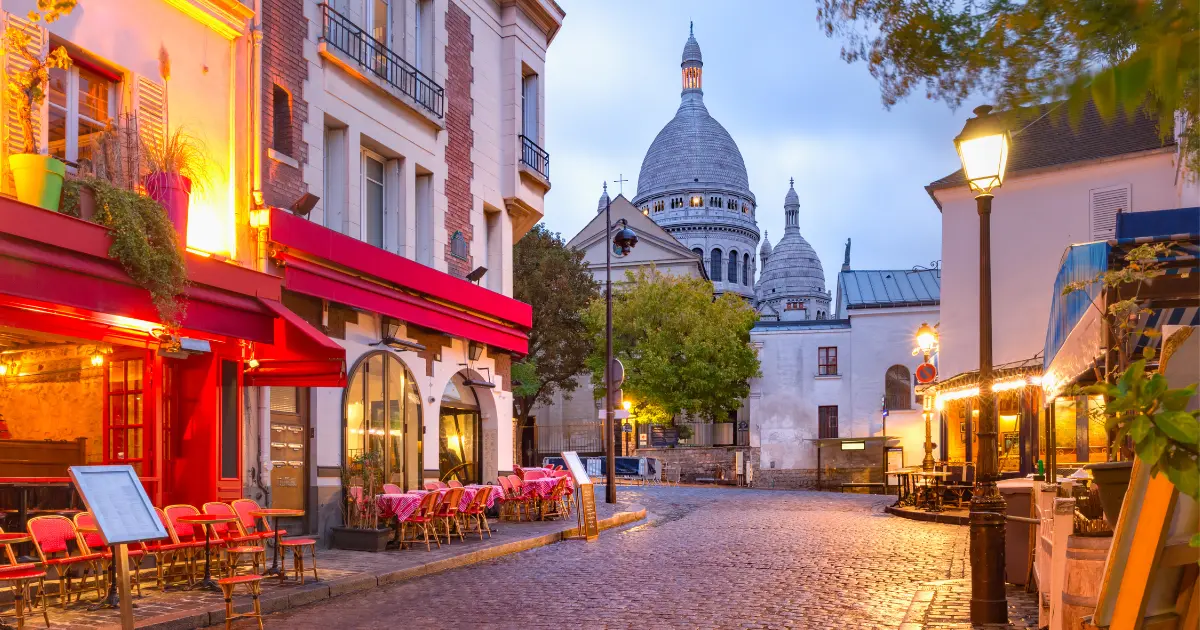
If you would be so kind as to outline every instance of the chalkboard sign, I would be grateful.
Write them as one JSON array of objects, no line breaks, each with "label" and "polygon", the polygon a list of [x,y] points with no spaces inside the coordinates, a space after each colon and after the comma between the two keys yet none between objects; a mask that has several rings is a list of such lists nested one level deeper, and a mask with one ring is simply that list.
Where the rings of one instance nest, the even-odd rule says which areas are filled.
[{"label": "chalkboard sign", "polygon": [[158,516],[135,471],[128,465],[109,465],[105,466],[73,466],[68,469],[75,486],[89,511],[95,518],[101,536],[107,545],[168,538],[168,534]]},{"label": "chalkboard sign", "polygon": [[650,425],[650,446],[653,448],[666,448],[678,445],[678,431],[676,427],[669,427],[661,425]]}]

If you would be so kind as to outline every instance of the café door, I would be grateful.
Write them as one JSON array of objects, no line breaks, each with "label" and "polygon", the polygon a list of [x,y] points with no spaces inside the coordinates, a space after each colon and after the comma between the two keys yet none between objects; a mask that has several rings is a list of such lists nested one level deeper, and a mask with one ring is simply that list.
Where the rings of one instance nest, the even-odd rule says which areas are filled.
[{"label": "caf\u00e9 door", "polygon": [[308,448],[309,422],[307,404],[308,388],[272,386],[270,392],[271,413],[270,420],[270,441],[272,466],[271,475],[271,507],[278,508],[305,510],[308,491]]}]

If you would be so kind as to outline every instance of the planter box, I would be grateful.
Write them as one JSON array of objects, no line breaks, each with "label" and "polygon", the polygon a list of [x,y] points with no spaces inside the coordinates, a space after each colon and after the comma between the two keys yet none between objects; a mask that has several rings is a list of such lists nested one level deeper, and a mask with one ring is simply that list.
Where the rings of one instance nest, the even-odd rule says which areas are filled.
[{"label": "planter box", "polygon": [[332,527],[331,545],[338,549],[358,551],[377,552],[384,551],[389,540],[391,532],[389,528],[371,529],[366,529],[339,527]]}]

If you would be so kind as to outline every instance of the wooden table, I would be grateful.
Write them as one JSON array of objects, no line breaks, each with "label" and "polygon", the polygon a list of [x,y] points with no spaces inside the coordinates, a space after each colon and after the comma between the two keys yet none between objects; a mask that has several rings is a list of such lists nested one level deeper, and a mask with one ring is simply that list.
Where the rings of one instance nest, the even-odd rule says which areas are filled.
[{"label": "wooden table", "polygon": [[176,520],[183,523],[201,526],[202,533],[205,538],[205,570],[203,579],[188,589],[205,588],[219,592],[219,585],[211,578],[211,538],[216,537],[215,524],[231,523],[237,520],[236,516],[205,514],[179,516]]},{"label": "wooden table", "polygon": [[286,575],[280,564],[280,552],[281,534],[278,523],[278,519],[282,517],[299,517],[305,514],[303,510],[276,508],[265,508],[249,512],[252,517],[270,518],[274,519],[274,552],[272,565],[263,575],[279,575],[282,579]]}]

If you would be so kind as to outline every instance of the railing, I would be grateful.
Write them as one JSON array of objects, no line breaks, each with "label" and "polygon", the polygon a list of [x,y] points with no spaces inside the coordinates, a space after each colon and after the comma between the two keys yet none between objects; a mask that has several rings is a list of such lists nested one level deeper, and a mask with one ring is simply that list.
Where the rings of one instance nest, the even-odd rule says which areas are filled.
[{"label": "railing", "polygon": [[[677,427],[686,426],[692,430],[692,436],[685,439],[681,437],[678,441],[678,447],[749,446],[749,430],[737,430],[736,423],[730,422],[705,423],[701,422],[694,423],[678,422],[673,426]],[[637,448],[650,447],[649,440],[649,427],[643,423],[638,423],[635,429]]]},{"label": "railing", "polygon": [[516,428],[515,441],[518,449],[521,465],[541,465],[542,458],[548,456],[558,456],[561,452],[573,450],[581,455],[599,455],[605,452],[603,422],[586,421],[582,422],[571,422],[561,425],[529,426]]},{"label": "railing", "polygon": [[548,180],[549,180],[549,158],[548,153],[526,136],[522,135],[520,137],[522,148],[521,162],[528,166]]},{"label": "railing", "polygon": [[323,21],[321,40],[345,55],[370,72],[415,101],[422,107],[439,118],[444,116],[445,93],[443,88],[426,75],[403,59],[385,45],[372,37],[360,27],[328,5],[322,2],[321,7]]}]

